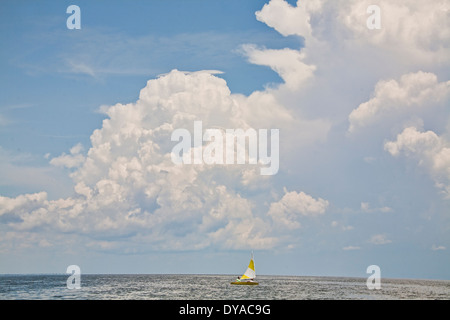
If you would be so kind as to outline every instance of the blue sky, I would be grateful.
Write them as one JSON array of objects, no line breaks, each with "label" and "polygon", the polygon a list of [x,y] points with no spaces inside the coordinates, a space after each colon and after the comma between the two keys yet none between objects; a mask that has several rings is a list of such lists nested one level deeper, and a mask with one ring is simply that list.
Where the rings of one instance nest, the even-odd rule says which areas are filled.
[{"label": "blue sky", "polygon": [[[412,0],[374,2],[381,7],[381,30],[369,30],[366,26],[368,1],[266,1],[59,1],[3,1],[0,6],[0,86],[0,273],[65,272],[67,265],[78,264],[85,273],[241,273],[253,249],[258,273],[266,274],[366,276],[366,267],[376,263],[385,277],[450,279],[450,216],[450,102],[448,18],[440,13],[450,9],[445,1],[435,0],[418,10]],[[260,177],[251,165],[177,167],[166,160],[172,146],[170,131],[180,124],[190,125],[192,119],[203,120],[204,128],[217,126],[228,127],[280,128],[280,171],[274,176]],[[81,30],[68,30],[66,8],[73,3],[81,8]],[[417,18],[428,23],[416,25]]]},{"label": "blue sky", "polygon": [[[12,149],[25,150],[35,153],[48,152],[58,154],[77,142],[87,142],[92,131],[101,123],[102,117],[95,114],[100,105],[136,100],[140,89],[151,78],[175,68],[182,70],[220,69],[233,91],[247,94],[269,82],[279,81],[279,77],[269,69],[248,64],[239,52],[239,45],[250,40],[280,47],[288,46],[301,47],[302,41],[296,37],[285,39],[252,18],[258,2],[249,2],[244,6],[237,1],[217,1],[206,6],[203,1],[175,1],[168,3],[161,1],[134,1],[126,6],[120,1],[105,3],[88,1],[79,5],[82,9],[82,29],[71,33],[66,27],[66,20],[69,16],[65,11],[70,2],[44,2],[37,3],[25,2],[6,2],[2,4],[2,40],[5,44],[2,51],[2,82],[9,82],[8,95],[2,95],[3,119],[15,124],[7,129],[18,131],[8,137],[2,135],[2,146]],[[22,85],[27,87],[27,94],[23,96]]]}]

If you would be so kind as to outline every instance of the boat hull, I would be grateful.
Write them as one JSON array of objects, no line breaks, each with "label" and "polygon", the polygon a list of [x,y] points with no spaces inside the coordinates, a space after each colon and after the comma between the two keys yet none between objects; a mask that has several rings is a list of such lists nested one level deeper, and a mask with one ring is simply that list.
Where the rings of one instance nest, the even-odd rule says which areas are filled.
[{"label": "boat hull", "polygon": [[236,285],[256,285],[260,284],[258,282],[242,281],[235,281],[237,282],[232,282],[229,284]]}]

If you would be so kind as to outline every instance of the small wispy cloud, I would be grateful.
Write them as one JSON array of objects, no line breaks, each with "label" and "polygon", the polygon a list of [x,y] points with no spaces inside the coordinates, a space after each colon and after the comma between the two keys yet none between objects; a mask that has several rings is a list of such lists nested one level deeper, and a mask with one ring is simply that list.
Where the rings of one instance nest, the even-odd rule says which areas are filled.
[{"label": "small wispy cloud", "polygon": [[386,206],[377,208],[370,208],[370,206],[368,202],[361,202],[361,210],[364,212],[369,212],[367,213],[376,212],[392,212],[395,211],[391,208]]},{"label": "small wispy cloud", "polygon": [[362,249],[358,246],[345,246],[347,247],[343,247],[342,250],[347,251],[355,250],[359,250]]},{"label": "small wispy cloud", "polygon": [[431,250],[436,251],[442,250],[446,250],[446,247],[441,245],[437,246],[438,245],[433,244],[431,248]]},{"label": "small wispy cloud", "polygon": [[384,234],[376,234],[378,235],[374,235],[370,238],[369,242],[376,245],[382,245],[391,243],[392,241],[388,239],[386,235]]},{"label": "small wispy cloud", "polygon": [[69,60],[68,59],[67,64],[69,68],[69,72],[79,74],[85,74],[95,78],[97,75],[93,68],[82,62],[72,61],[74,60]]},{"label": "small wispy cloud", "polygon": [[0,110],[12,110],[28,108],[33,107],[34,105],[30,103],[21,103],[19,104],[15,104],[2,106],[1,105]]},{"label": "small wispy cloud", "polygon": [[354,229],[354,227],[350,225],[342,225],[338,222],[336,221],[332,221],[331,225],[333,228],[340,227],[344,231],[349,231]]}]

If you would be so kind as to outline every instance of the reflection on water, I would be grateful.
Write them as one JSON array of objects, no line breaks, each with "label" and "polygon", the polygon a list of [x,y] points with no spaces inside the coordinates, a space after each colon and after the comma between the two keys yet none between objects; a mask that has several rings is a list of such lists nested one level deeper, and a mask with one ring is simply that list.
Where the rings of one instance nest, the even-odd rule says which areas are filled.
[{"label": "reflection on water", "polygon": [[366,278],[324,277],[285,276],[258,276],[259,286],[234,286],[229,283],[234,280],[234,275],[81,275],[81,289],[67,290],[66,283],[68,275],[0,275],[0,299],[93,299],[97,300],[110,299],[160,299],[164,300],[175,299],[203,300],[244,299],[291,300],[318,299],[384,299],[450,299],[450,281],[438,280],[382,279],[381,290],[369,290],[366,285]]}]

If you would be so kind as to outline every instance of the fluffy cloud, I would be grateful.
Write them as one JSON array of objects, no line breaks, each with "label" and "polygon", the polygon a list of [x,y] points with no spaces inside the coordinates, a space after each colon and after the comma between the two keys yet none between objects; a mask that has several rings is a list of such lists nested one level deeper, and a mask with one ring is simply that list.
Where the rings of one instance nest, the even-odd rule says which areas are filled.
[{"label": "fluffy cloud", "polygon": [[12,212],[19,210],[30,211],[37,207],[39,207],[42,203],[47,197],[47,195],[44,191],[40,193],[21,195],[15,198],[0,197],[0,215],[3,215],[7,213]]},{"label": "fluffy cloud", "polygon": [[[258,48],[253,45],[248,44],[241,46],[250,63],[267,66],[279,74],[284,81],[286,87],[290,90],[297,90],[303,87],[307,81],[312,79],[317,66],[306,63],[307,57],[308,47],[304,50],[295,50],[287,48],[281,49],[274,49]],[[273,0],[263,6],[263,8],[255,13],[257,19],[278,31],[282,36],[295,35],[303,37],[308,41],[312,39],[311,32],[310,15],[309,10],[318,10],[320,7],[320,1],[309,1],[304,4],[293,7],[283,0]]]},{"label": "fluffy cloud", "polygon": [[[12,230],[23,232],[43,230],[84,235],[89,239],[86,245],[99,250],[120,250],[124,252],[132,250],[125,244],[132,240],[135,250],[176,250],[199,249],[213,245],[224,248],[270,248],[279,244],[270,219],[282,214],[296,214],[309,215],[323,213],[328,203],[323,199],[316,200],[303,193],[287,193],[280,203],[270,208],[269,216],[254,210],[254,202],[239,190],[251,189],[248,185],[259,185],[261,192],[271,192],[266,177],[260,175],[255,165],[177,165],[172,162],[170,154],[174,145],[170,137],[175,128],[185,128],[193,132],[193,120],[202,120],[203,128],[244,128],[265,125],[267,129],[295,125],[295,121],[287,109],[282,106],[268,93],[255,93],[247,98],[231,94],[224,80],[206,72],[187,73],[175,70],[149,82],[141,91],[137,103],[104,106],[100,109],[108,116],[100,127],[91,134],[91,147],[84,156],[81,144],[70,149],[70,153],[51,159],[50,164],[70,168],[76,194],[66,199],[48,200],[46,192],[10,198],[4,197],[0,199],[1,215],[8,217],[5,221]],[[283,206],[284,213],[277,207]]]},{"label": "fluffy cloud", "polygon": [[[320,115],[323,121],[326,118],[341,121],[342,111],[350,110],[350,116],[346,114],[350,124],[349,131],[354,132],[359,128],[400,114],[405,115],[412,111],[422,113],[437,105],[444,106],[449,97],[449,82],[437,79],[442,76],[440,70],[448,65],[450,53],[449,37],[447,13],[450,7],[447,0],[434,0],[420,6],[413,0],[390,1],[348,0],[312,0],[297,1],[296,5],[291,5],[283,0],[271,0],[255,13],[256,18],[274,29],[284,36],[300,36],[305,39],[304,47],[298,49],[288,48],[280,49],[264,48],[249,44],[241,46],[249,62],[270,67],[285,81],[273,93],[288,106],[292,106],[299,114]],[[366,11],[370,5],[379,5],[381,12],[381,30],[372,30],[367,27],[367,20],[371,14]],[[362,91],[377,82],[371,99],[361,104],[351,112],[350,108],[363,99]]]},{"label": "fluffy cloud", "polygon": [[[438,64],[448,64],[448,59],[450,47],[450,32],[448,14],[450,6],[447,0],[435,0],[419,5],[413,0],[388,1],[356,0],[312,0],[308,1],[298,0],[295,7],[282,0],[272,0],[256,13],[257,19],[272,27],[283,35],[298,35],[305,38],[307,46],[311,45],[315,46],[319,42],[328,45],[337,45],[336,49],[341,50],[341,48],[360,50],[363,46],[370,50],[380,49],[391,54],[390,58],[401,59],[404,64],[407,60],[411,63]],[[370,15],[366,9],[372,5],[380,6],[381,22],[381,30],[372,30],[367,27],[367,20]]]},{"label": "fluffy cloud", "polygon": [[310,22],[310,12],[314,12],[321,8],[322,4],[322,1],[315,0],[311,1],[298,1],[295,8],[283,0],[273,0],[266,4],[265,4],[261,10],[256,12],[256,19],[277,30],[281,34],[285,36],[294,35],[302,36],[309,39],[311,36],[312,30]]},{"label": "fluffy cloud", "polygon": [[[297,35],[305,38],[305,46],[299,50],[289,49],[268,49],[251,46],[244,47],[244,51],[251,62],[268,66],[281,76],[290,90],[303,88],[306,83],[316,80],[323,86],[322,91],[331,90],[325,86],[360,86],[360,81],[367,81],[371,76],[386,76],[420,70],[436,70],[449,65],[450,44],[448,12],[450,8],[448,1],[442,0],[435,0],[419,5],[413,0],[390,1],[352,0],[311,0],[297,1],[295,7],[283,0],[272,0],[255,13],[257,19],[266,24],[285,36]],[[381,30],[372,30],[367,27],[367,20],[370,16],[366,9],[373,4],[379,6],[381,11]],[[323,77],[329,77],[323,83],[319,80]],[[346,83],[347,79],[353,80],[352,83]]]},{"label": "fluffy cloud", "polygon": [[376,85],[372,99],[359,105],[359,107],[351,112],[349,116],[349,123],[350,121],[349,131],[353,132],[358,128],[372,124],[383,118],[387,118],[394,117],[400,114],[410,113],[420,108],[429,108],[443,101],[447,100],[450,96],[450,81],[444,82],[438,82],[436,75],[432,73],[420,72],[402,75],[399,82],[393,79],[385,81],[379,81]]},{"label": "fluffy cloud", "polygon": [[[302,147],[325,141],[332,125],[327,117],[335,117],[334,122],[349,120],[351,132],[370,124],[382,122],[394,113],[403,117],[411,111],[428,110],[448,100],[449,82],[439,82],[437,73],[417,71],[447,65],[449,53],[448,0],[435,0],[419,5],[413,0],[386,1],[334,0],[303,0],[292,6],[282,0],[272,0],[256,13],[256,18],[286,36],[295,35],[305,38],[305,47],[300,49],[269,49],[245,43],[241,48],[251,63],[269,67],[280,75],[285,84],[245,96],[231,93],[225,81],[209,72],[181,72],[176,70],[149,81],[134,103],[101,107],[106,117],[101,127],[92,133],[90,147],[85,154],[80,144],[50,161],[52,165],[71,169],[75,192],[72,197],[50,200],[45,192],[0,199],[0,218],[7,231],[1,235],[2,242],[26,237],[44,247],[54,245],[55,237],[46,238],[46,234],[72,234],[82,238],[86,247],[105,251],[138,252],[144,250],[193,250],[213,246],[229,249],[270,248],[284,244],[306,219],[323,215],[329,207],[329,201],[298,191],[288,191],[276,202],[272,196],[275,187],[269,178],[260,176],[256,166],[173,165],[170,156],[172,144],[170,136],[176,128],[185,128],[192,132],[194,120],[202,120],[204,128],[282,128],[282,145],[295,159],[296,168],[304,169],[297,162],[298,154],[313,161],[322,152],[304,152]],[[414,157],[429,169],[439,187],[450,194],[449,153],[448,141],[433,132],[420,132],[414,128],[407,128],[393,141],[385,143],[385,149],[394,156]],[[367,7],[372,4],[380,4],[382,30],[370,30],[366,27]],[[375,83],[380,73],[386,79],[377,82],[371,99],[361,104],[351,103],[364,87],[358,80]],[[376,244],[390,243],[385,235],[375,235],[369,241]],[[338,127],[332,140],[341,154],[349,150],[340,147]],[[371,209],[364,201],[360,206],[363,211],[390,211],[389,207]],[[72,65],[72,71],[92,74],[91,70],[81,65]],[[313,120],[302,118],[304,114],[322,116]],[[256,201],[250,194],[258,189],[259,197]],[[348,246],[342,250],[354,250],[360,247]],[[263,205],[257,201],[262,198],[268,202]],[[340,162],[332,163],[338,171]],[[35,233],[42,230],[40,239]]]},{"label": "fluffy cloud", "polygon": [[61,156],[51,159],[50,164],[57,166],[59,166],[69,168],[74,168],[78,167],[83,163],[85,159],[81,152],[83,148],[81,144],[76,145],[70,149],[70,153],[69,155],[65,154],[62,154]]},{"label": "fluffy cloud", "polygon": [[288,48],[278,50],[272,49],[259,49],[251,45],[245,45],[242,47],[244,52],[248,57],[250,63],[268,66],[280,75],[289,89],[293,90],[301,88],[303,84],[313,77],[313,74],[316,68],[314,65],[309,65],[303,62],[305,58],[305,54],[297,50],[287,49]]},{"label": "fluffy cloud", "polygon": [[389,141],[385,143],[384,148],[392,155],[397,157],[402,154],[409,158],[416,159],[419,165],[423,166],[428,170],[435,181],[437,187],[440,188],[446,197],[450,199],[450,143],[444,138],[439,136],[433,131],[420,132],[414,127],[408,127],[398,134],[395,141]]},{"label": "fluffy cloud", "polygon": [[[448,14],[450,6],[447,0],[435,0],[420,4],[413,0],[386,1],[358,0],[347,1],[343,0],[337,18],[341,19],[345,28],[349,31],[347,39],[350,44],[357,42],[383,49],[399,58],[407,57],[412,62],[429,64],[433,63],[448,64],[448,58],[450,51],[450,32]],[[366,11],[371,4],[380,6],[381,22],[381,29],[377,30],[367,29],[366,22],[369,16]]]},{"label": "fluffy cloud", "polygon": [[271,204],[268,214],[273,219],[275,226],[281,226],[288,229],[298,229],[301,225],[299,221],[301,217],[316,216],[323,214],[326,210],[329,204],[328,201],[321,198],[315,199],[311,196],[302,192],[298,193],[294,191],[288,193],[285,189],[285,195],[277,202]]}]

